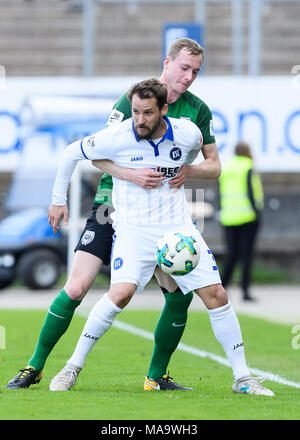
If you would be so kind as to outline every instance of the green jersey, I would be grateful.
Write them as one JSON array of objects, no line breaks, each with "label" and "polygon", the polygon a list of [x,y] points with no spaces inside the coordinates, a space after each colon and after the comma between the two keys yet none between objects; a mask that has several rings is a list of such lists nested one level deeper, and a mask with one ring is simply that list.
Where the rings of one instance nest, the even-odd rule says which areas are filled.
[{"label": "green jersey", "polygon": [[[175,118],[182,118],[189,119],[198,126],[201,131],[203,138],[203,146],[215,142],[215,138],[212,131],[212,115],[210,110],[206,104],[199,98],[190,92],[186,90],[177,101],[170,104],[168,104],[168,111],[167,116]],[[108,125],[123,121],[131,117],[131,105],[126,93],[124,93],[116,103],[110,116],[108,121]],[[105,173],[100,180],[95,199],[95,203],[104,204],[112,207],[112,201],[111,197],[112,193],[112,177]]]}]

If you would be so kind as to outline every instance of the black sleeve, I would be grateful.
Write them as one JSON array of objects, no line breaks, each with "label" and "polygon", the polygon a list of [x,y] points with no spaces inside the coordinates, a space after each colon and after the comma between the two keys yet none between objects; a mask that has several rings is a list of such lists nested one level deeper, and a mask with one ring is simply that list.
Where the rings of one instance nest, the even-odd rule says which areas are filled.
[{"label": "black sleeve", "polygon": [[247,182],[248,196],[252,206],[257,215],[258,215],[258,211],[256,207],[253,191],[252,182],[252,170],[251,168],[248,172],[247,177]]}]

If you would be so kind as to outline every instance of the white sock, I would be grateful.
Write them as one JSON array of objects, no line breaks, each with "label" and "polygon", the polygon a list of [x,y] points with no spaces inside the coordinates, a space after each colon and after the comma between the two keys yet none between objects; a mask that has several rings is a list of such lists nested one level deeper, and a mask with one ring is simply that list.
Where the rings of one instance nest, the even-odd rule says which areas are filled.
[{"label": "white sock", "polygon": [[242,338],[240,327],[237,317],[229,301],[226,305],[212,310],[208,310],[212,327],[217,340],[222,346],[227,356],[233,371],[234,378],[237,379],[250,374],[246,362],[244,352],[244,344]]},{"label": "white sock", "polygon": [[122,311],[122,309],[115,305],[108,297],[106,293],[94,306],[91,310],[75,349],[67,364],[72,364],[82,369],[86,358],[86,357],[95,344],[111,326],[114,320],[116,315]]}]

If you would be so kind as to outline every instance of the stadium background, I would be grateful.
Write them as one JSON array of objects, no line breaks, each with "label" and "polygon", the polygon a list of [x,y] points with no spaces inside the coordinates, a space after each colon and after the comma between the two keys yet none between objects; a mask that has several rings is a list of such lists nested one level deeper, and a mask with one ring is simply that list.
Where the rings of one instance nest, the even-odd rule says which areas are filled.
[{"label": "stadium background", "polygon": [[[231,104],[227,99],[229,85],[256,91],[256,86],[269,101],[260,103],[268,118],[275,116],[269,128],[276,132],[271,139],[284,132],[288,113],[296,115],[290,128],[294,148],[286,147],[290,155],[270,166],[261,154],[262,146],[254,145],[261,168],[266,199],[264,217],[256,260],[260,270],[260,285],[254,287],[254,294],[260,298],[254,305],[240,302],[238,288],[230,289],[230,298],[237,312],[254,317],[260,317],[289,326],[299,323],[300,197],[299,155],[300,151],[299,127],[300,17],[300,1],[237,0],[233,1],[116,1],[66,0],[0,0],[0,221],[15,211],[21,211],[29,206],[41,206],[45,211],[50,199],[50,192],[59,154],[66,143],[87,130],[93,131],[104,123],[112,102],[136,79],[160,74],[163,55],[164,31],[165,24],[197,23],[202,26],[202,43],[206,51],[205,65],[196,86],[203,84],[206,103],[226,113]],[[16,326],[13,313],[6,324],[7,309],[46,309],[59,290],[62,280],[55,288],[47,291],[33,292],[16,283],[0,293],[0,349],[0,361],[6,362],[2,372],[1,391],[8,401],[11,397],[12,416],[2,413],[1,418],[19,418],[25,406],[29,412],[24,418],[35,418],[41,409],[31,410],[39,405],[39,398],[49,400],[49,393],[28,393],[17,400],[8,394],[4,395],[5,384],[28,353],[41,325],[38,320],[34,325],[34,335],[23,334],[23,327]],[[299,345],[291,347],[291,327],[278,327],[278,336],[273,336],[274,328],[268,324],[260,331],[261,320],[253,321],[246,328],[258,330],[249,339],[253,346],[250,358],[253,365],[297,381],[299,386],[299,372],[294,372]],[[212,249],[222,261],[223,246],[218,217],[218,182],[188,182],[189,188],[204,187],[204,199],[212,209],[205,220],[204,234]],[[48,391],[48,382],[61,366],[76,340],[76,332],[70,330],[68,337],[75,339],[70,343],[66,337],[49,361],[42,390]],[[128,321],[144,328],[144,323],[134,316],[134,309],[162,309],[163,297],[150,290],[133,299]],[[90,414],[81,411],[66,418],[99,417],[99,406],[104,410],[98,394],[92,395],[89,381],[98,363],[90,362],[90,372],[83,376],[79,389],[96,410]],[[81,208],[82,218],[88,214],[99,176],[88,168],[82,172],[89,191],[83,192],[86,199]],[[146,364],[144,360],[131,381],[137,391],[132,396],[125,394],[126,403],[118,406],[114,394],[111,400],[117,411],[129,407],[128,400],[137,398],[140,387],[140,375]],[[81,314],[85,317],[104,289],[94,289],[86,298]],[[258,412],[248,415],[249,407],[241,405],[240,412],[242,418],[269,418],[257,400]],[[280,412],[277,418],[288,418],[291,406],[282,404],[287,389],[278,388]],[[209,370],[204,375],[203,388],[211,400],[215,389]],[[69,409],[66,405],[59,415],[50,401],[49,415],[42,412],[41,417],[64,418]],[[191,322],[203,307],[195,300],[192,305]],[[260,119],[245,132],[257,131],[261,135]],[[111,386],[123,395],[126,383]],[[229,133],[228,153],[237,135]],[[284,348],[282,365],[278,360],[278,347]],[[26,351],[15,354],[13,350],[26,343]],[[151,352],[153,343],[147,347],[144,342],[140,352]],[[221,129],[216,137],[219,145],[224,141]],[[296,407],[294,384],[291,392],[294,411]],[[226,406],[228,391],[226,387],[221,403]],[[261,353],[256,357],[258,338],[261,343]],[[98,391],[106,388],[102,382],[94,387]],[[156,319],[149,315],[148,330]],[[76,401],[72,394],[61,401]],[[281,122],[279,109],[287,110]],[[206,346],[208,351],[216,352],[216,346]],[[249,111],[255,97],[246,102]],[[7,325],[7,347],[3,337]],[[186,368],[186,356],[182,363],[182,373]],[[276,354],[272,364],[271,348]],[[218,394],[215,408],[220,409]],[[189,345],[198,345],[196,338]],[[202,413],[193,410],[196,418]],[[127,351],[117,362],[129,355]],[[164,412],[162,417],[174,417]],[[63,102],[60,97],[72,98]],[[31,327],[30,316],[26,329]],[[135,417],[127,412],[124,417]],[[211,388],[205,390],[207,382]],[[78,330],[83,326],[80,320]],[[291,357],[289,366],[287,356]]]},{"label": "stadium background", "polygon": [[[56,111],[62,120],[62,125],[67,125],[69,107],[61,111],[59,101],[55,102],[56,93],[63,94],[72,78],[77,82],[68,86],[68,96],[78,93],[82,96],[108,99],[100,116],[102,126],[113,100],[138,77],[159,75],[163,56],[164,36],[163,31],[165,24],[198,23],[202,30],[201,40],[206,52],[205,64],[198,83],[211,81],[210,89],[217,88],[219,95],[213,100],[221,109],[227,106],[226,91],[222,92],[222,83],[228,84],[230,78],[248,81],[245,88],[259,79],[274,79],[274,97],[279,95],[276,79],[287,79],[297,100],[299,88],[292,88],[293,68],[297,68],[299,52],[299,29],[297,25],[300,14],[300,6],[298,1],[281,2],[277,1],[250,2],[212,1],[201,2],[189,1],[181,2],[109,1],[81,2],[77,0],[56,0],[50,3],[39,0],[14,0],[1,2],[1,44],[0,49],[4,89],[2,94],[1,111],[9,110],[15,97],[9,82],[19,79],[18,88],[23,91],[14,107],[31,105],[36,113],[29,121],[33,131],[41,131],[45,125],[58,122],[53,117]],[[289,171],[278,171],[278,167],[262,173],[266,199],[263,224],[258,250],[262,265],[266,267],[284,269],[291,280],[298,278],[300,236],[298,219],[300,213],[299,188],[299,154],[294,155],[295,170]],[[1,123],[1,219],[17,208],[40,204],[47,207],[53,174],[53,165],[48,164],[50,176],[44,186],[44,193],[40,189],[26,198],[20,189],[25,178],[28,185],[28,175],[22,177],[18,185],[18,161],[21,155],[20,150],[13,152],[10,126],[6,131],[5,118],[2,114]],[[221,231],[218,221],[218,182],[203,182],[205,200],[213,207],[213,212],[205,221],[205,236],[216,254],[222,256],[223,250]],[[40,141],[29,152],[30,162],[35,156],[38,168],[46,169]],[[99,127],[93,111],[85,107],[91,119],[86,121],[92,125],[83,129],[93,131]],[[54,97],[54,102],[32,103],[35,97],[41,96]],[[72,126],[66,130],[65,142],[79,135],[78,129],[72,133]],[[199,90],[199,95],[210,105],[213,93]],[[98,175],[92,172],[88,178],[93,188],[97,185]],[[83,215],[88,212],[90,201],[85,203]],[[195,188],[200,183],[190,182],[186,186]],[[125,85],[120,86],[120,78],[125,78]],[[274,113],[279,105],[275,98]],[[259,123],[252,129],[260,131]],[[271,92],[266,98],[272,100],[272,85]],[[217,137],[217,143],[221,145],[221,136]],[[96,79],[95,83],[90,84],[91,79]],[[51,135],[58,138],[54,130]],[[45,122],[48,114],[50,121]]]},{"label": "stadium background", "polygon": [[[73,87],[73,95],[78,93],[88,98],[95,97],[108,99],[101,124],[105,120],[110,105],[126,85],[120,87],[120,78],[126,78],[125,84],[131,84],[135,78],[160,75],[165,40],[164,27],[169,24],[198,24],[202,27],[200,39],[206,50],[205,65],[198,82],[210,81],[210,90],[216,88],[220,94],[212,100],[212,93],[199,90],[199,94],[211,107],[215,104],[222,109],[228,105],[221,84],[228,84],[229,79],[247,80],[245,88],[253,83],[255,94],[255,81],[262,78],[275,80],[266,98],[270,107],[274,106],[274,114],[284,104],[285,94],[277,101],[280,84],[275,81],[283,78],[297,101],[300,90],[297,80],[300,40],[300,6],[299,1],[168,1],[105,1],[55,0],[48,2],[41,0],[3,0],[0,5],[0,58],[2,67],[1,132],[0,215],[1,219],[20,205],[20,184],[13,188],[13,178],[17,175],[20,146],[12,147],[15,140],[4,112],[11,109],[17,114],[33,96],[63,94],[62,89],[72,96],[72,86],[67,86],[71,79],[77,80]],[[300,201],[299,196],[299,123],[296,116],[293,122],[293,170],[277,167],[261,170],[266,198],[263,224],[258,250],[262,266],[286,270],[288,279],[298,280],[300,236],[299,229]],[[221,232],[218,221],[218,182],[205,182],[205,201],[213,207],[213,213],[205,220],[205,234],[216,254],[223,256],[223,246]],[[27,204],[41,204],[47,206],[51,181],[50,176],[43,194],[41,190],[36,202],[32,194]],[[44,119],[39,123],[31,117],[32,130],[41,131],[41,125],[47,125],[46,101],[42,106],[37,103],[36,114],[44,111]],[[48,102],[52,118],[57,110],[62,126],[64,115],[59,103]],[[78,128],[73,132],[69,126],[63,143],[81,134]],[[86,176],[93,188],[97,186],[98,175],[92,174]],[[85,127],[84,132],[98,129],[93,112],[89,129]],[[231,134],[231,144],[227,147],[228,153],[238,138]],[[260,120],[253,127],[254,131],[261,131]],[[285,120],[279,121],[280,131],[284,130]],[[15,89],[22,90],[16,100]],[[196,182],[189,182],[188,186],[196,188]],[[217,135],[217,142],[220,147],[222,137]],[[40,157],[41,168],[45,167],[45,161]],[[292,109],[298,116],[296,103]],[[39,156],[33,151],[30,158]],[[24,128],[20,122],[19,133]],[[88,212],[88,202],[83,215]],[[16,87],[13,81],[20,79]],[[99,80],[91,84],[91,79]]]}]

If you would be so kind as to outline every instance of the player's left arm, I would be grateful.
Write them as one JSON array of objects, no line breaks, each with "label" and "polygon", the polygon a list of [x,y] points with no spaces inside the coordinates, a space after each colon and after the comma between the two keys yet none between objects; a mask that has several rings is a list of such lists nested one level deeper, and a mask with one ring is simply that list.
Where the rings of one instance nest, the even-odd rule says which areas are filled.
[{"label": "player's left arm", "polygon": [[204,156],[204,161],[196,165],[186,165],[185,170],[185,177],[188,178],[211,179],[216,179],[220,176],[221,172],[221,164],[216,143],[210,143],[212,144],[203,145],[202,150],[203,158]]},{"label": "player's left arm", "polygon": [[203,145],[202,152],[204,159],[200,164],[194,165],[190,165],[186,164],[182,166],[176,177],[172,178],[169,184],[171,188],[178,188],[184,183],[185,179],[217,179],[221,172],[221,164],[217,148],[216,143],[210,143],[212,144]]},{"label": "player's left arm", "polygon": [[201,107],[201,112],[199,108],[199,112],[196,124],[200,130],[202,135],[203,140],[202,153],[205,160],[200,163],[194,166],[190,161],[185,171],[186,178],[212,179],[216,179],[220,176],[221,172],[221,165],[220,161],[213,128],[213,121],[212,114],[209,108],[206,104],[202,102]]}]

